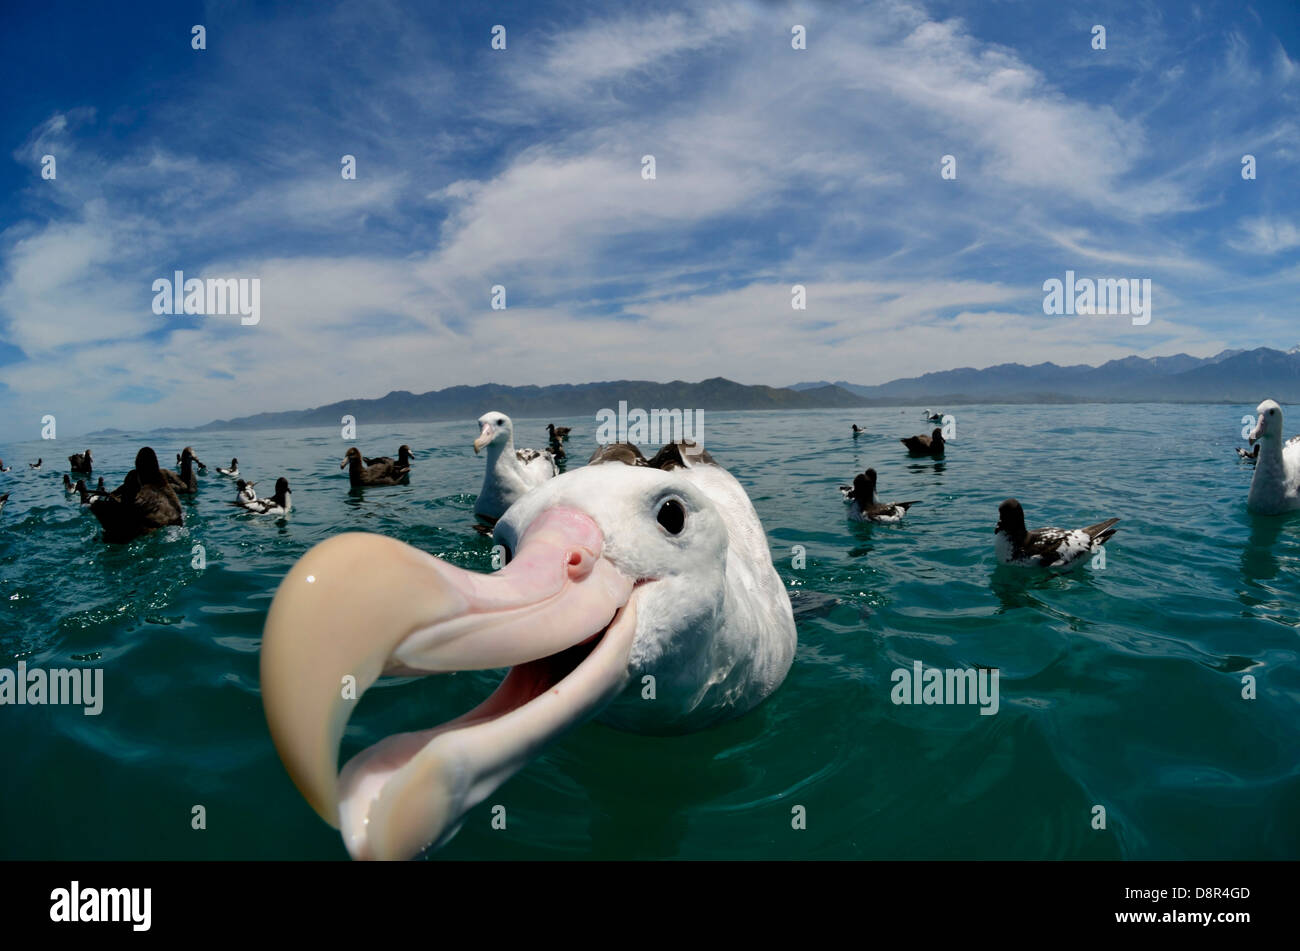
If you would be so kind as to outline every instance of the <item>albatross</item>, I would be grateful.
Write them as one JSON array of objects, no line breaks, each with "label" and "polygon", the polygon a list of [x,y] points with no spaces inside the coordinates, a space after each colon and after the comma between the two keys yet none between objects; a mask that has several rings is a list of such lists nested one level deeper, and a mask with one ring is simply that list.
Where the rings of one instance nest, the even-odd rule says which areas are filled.
[{"label": "albatross", "polygon": [[[621,730],[664,735],[698,730],[749,711],[779,687],[792,664],[797,636],[790,601],[773,564],[762,525],[742,486],[726,470],[697,453],[677,453],[670,468],[602,463],[561,475],[528,493],[505,512],[493,531],[509,558],[503,569],[486,575],[466,571],[391,538],[363,533],[339,534],[308,551],[283,579],[268,614],[261,651],[261,690],[270,732],[282,761],[301,793],[325,821],[341,830],[348,853],[359,859],[407,858],[450,839],[472,809],[567,730],[593,717]],[[355,683],[357,697],[383,674],[407,676],[511,667],[497,691],[472,711],[439,727],[389,736],[337,769],[340,740],[355,703],[339,684]],[[640,699],[646,675],[656,678],[655,702]]]},{"label": "albatross", "polygon": [[474,514],[485,522],[493,523],[515,502],[532,489],[557,475],[559,471],[551,452],[532,449],[515,449],[513,443],[513,425],[510,417],[498,412],[488,412],[479,417],[480,434],[473,443],[475,454],[486,449],[486,469],[481,489],[475,504]]},{"label": "albatross", "polygon": [[1248,509],[1256,514],[1275,515],[1300,509],[1300,439],[1292,439],[1284,445],[1282,410],[1278,403],[1270,399],[1260,403],[1257,408],[1258,423],[1250,436],[1250,442],[1258,444],[1259,450],[1247,500]]}]

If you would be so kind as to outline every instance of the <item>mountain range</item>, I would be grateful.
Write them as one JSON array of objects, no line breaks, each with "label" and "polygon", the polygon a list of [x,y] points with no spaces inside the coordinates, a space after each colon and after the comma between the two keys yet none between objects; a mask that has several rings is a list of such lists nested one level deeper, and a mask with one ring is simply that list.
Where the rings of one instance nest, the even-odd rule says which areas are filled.
[{"label": "mountain range", "polygon": [[201,431],[243,428],[288,428],[324,425],[337,426],[342,415],[352,415],[369,423],[455,419],[474,420],[486,411],[498,411],[523,418],[591,415],[606,407],[617,412],[621,400],[630,408],[704,408],[710,411],[771,409],[776,410],[818,409],[869,405],[869,401],[832,385],[806,387],[795,389],[742,384],[719,377],[695,383],[683,382],[618,381],[544,386],[512,386],[496,384],[452,387],[420,394],[397,390],[379,398],[345,400],[310,409],[270,413],[213,422],[197,428]]},{"label": "mountain range", "polygon": [[1226,350],[1205,359],[1182,354],[1151,358],[1129,357],[1110,361],[1099,366],[1008,363],[982,369],[964,368],[935,372],[875,385],[840,382],[796,383],[791,389],[819,391],[830,385],[868,400],[874,405],[923,402],[938,404],[1056,402],[1200,402],[1255,403],[1267,397],[1284,402],[1300,401],[1300,346],[1285,352],[1263,347],[1251,350]]},{"label": "mountain range", "polygon": [[1226,350],[1206,359],[1183,354],[1154,358],[1126,357],[1097,366],[1008,363],[982,369],[960,368],[872,385],[825,381],[796,383],[788,388],[748,385],[717,377],[697,382],[612,381],[544,386],[477,385],[451,387],[419,394],[395,390],[382,397],[347,399],[315,408],[266,413],[211,422],[196,429],[203,431],[245,428],[266,429],[337,425],[344,414],[372,422],[428,421],[450,419],[472,420],[491,409],[523,418],[589,416],[606,407],[616,411],[621,400],[630,408],[701,408],[711,411],[746,410],[787,410],[923,404],[940,406],[968,403],[1183,402],[1255,403],[1265,398],[1300,403],[1300,346],[1287,351],[1261,347],[1251,350]]}]

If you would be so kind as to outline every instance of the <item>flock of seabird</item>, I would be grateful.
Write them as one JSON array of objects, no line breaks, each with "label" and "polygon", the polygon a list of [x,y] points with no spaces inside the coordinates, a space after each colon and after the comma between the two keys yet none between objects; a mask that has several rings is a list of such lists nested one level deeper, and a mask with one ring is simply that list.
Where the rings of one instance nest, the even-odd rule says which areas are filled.
[{"label": "flock of seabird", "polygon": [[[80,504],[87,506],[102,526],[104,542],[125,543],[166,526],[180,526],[185,523],[181,497],[194,497],[198,491],[198,473],[208,468],[188,445],[176,457],[178,470],[161,468],[157,455],[151,447],[142,447],[136,454],[134,465],[117,488],[109,490],[101,474],[94,489],[87,488],[85,478],[74,482],[66,471],[62,477],[64,493],[69,497],[76,496]],[[276,484],[276,492],[268,498],[258,498],[251,482],[238,479],[236,500],[227,503],[251,514],[287,515],[291,506],[288,481],[281,477]],[[70,473],[89,477],[95,472],[91,449],[68,456]],[[238,459],[232,459],[231,469],[217,468],[222,476],[238,476]],[[43,468],[43,458],[28,466],[34,471]],[[10,472],[0,459],[0,472]]]},{"label": "flock of seabird", "polygon": [[[262,696],[277,751],[299,790],[357,859],[405,858],[448,841],[471,810],[573,724],[595,717],[618,729],[657,734],[698,730],[751,709],[780,686],[792,662],[796,638],[790,599],[773,564],[765,532],[743,487],[694,442],[669,443],[649,458],[630,442],[598,446],[585,467],[561,473],[556,462],[565,434],[552,425],[549,450],[516,449],[512,420],[501,412],[481,415],[474,450],[487,453],[484,478],[474,511],[502,554],[498,571],[473,574],[388,537],[359,533],[337,536],[308,551],[282,582],[268,616],[262,648]],[[385,674],[409,676],[510,668],[497,690],[478,707],[449,722],[384,738],[337,769],[340,742],[357,695]],[[1074,567],[1114,535],[1114,517],[1081,529],[1027,529],[1021,503],[1009,498],[1000,505],[994,547],[1003,563],[1050,569]],[[899,522],[918,501],[880,502],[874,468],[841,489],[854,521]],[[1268,472],[1281,420],[1261,406],[1259,473]],[[946,450],[940,428],[902,441],[909,454],[942,458]],[[1300,507],[1300,450],[1287,454],[1288,507]],[[337,685],[353,676],[358,692],[342,696]]]},{"label": "flock of seabird", "polygon": [[[389,537],[357,531],[337,535],[309,550],[284,577],[268,613],[260,656],[262,697],[273,740],[289,775],[323,819],[340,830],[349,853],[358,858],[408,858],[453,836],[469,812],[571,726],[595,717],[618,729],[656,734],[696,731],[752,709],[781,685],[795,657],[796,633],[791,603],[754,507],[740,483],[695,442],[669,443],[648,458],[632,443],[603,445],[576,471],[561,472],[556,460],[568,432],[551,425],[549,450],[515,449],[513,423],[503,412],[481,415],[474,451],[486,454],[484,480],[473,512],[501,555],[490,574],[472,573]],[[497,690],[477,708],[447,723],[387,737],[336,768],[341,737],[359,694],[384,675],[412,676],[510,668]],[[101,521],[107,541],[122,541],[183,519],[178,492],[192,492],[201,462],[190,446],[178,454],[179,471],[161,470],[153,448],[143,447],[123,484],[111,492],[71,486]],[[1045,568],[1072,568],[1114,535],[1114,517],[1080,529],[1027,529],[1021,503],[1009,498],[1000,505],[994,545],[1000,562]],[[1256,467],[1248,501],[1251,511],[1273,513],[1300,509],[1300,439],[1283,444],[1281,408],[1266,400],[1253,435]],[[880,502],[875,469],[868,469],[841,490],[854,521],[900,522],[918,501]],[[367,458],[351,447],[342,463],[354,487],[408,484],[413,453],[403,444],[396,457]],[[269,499],[259,499],[234,458],[219,474],[236,480],[236,505],[253,513],[283,515],[291,509],[288,481],[281,477]],[[909,453],[941,457],[946,447],[939,431],[902,440]]]},{"label": "flock of seabird", "polygon": [[[1116,517],[1077,529],[1046,528],[1027,530],[1022,504],[1013,498],[1001,502],[995,533],[995,552],[1000,563],[1028,567],[1070,569],[1088,559],[1115,534]],[[1300,509],[1300,435],[1283,441],[1281,408],[1274,400],[1265,400],[1256,408],[1257,425],[1247,438],[1253,447],[1249,451],[1237,447],[1237,456],[1256,465],[1247,501],[1249,511],[1270,516]],[[849,519],[856,522],[898,523],[917,501],[882,503],[876,496],[877,472],[870,468],[855,477],[852,485],[839,486],[844,501],[850,505]],[[917,435],[901,439],[910,456],[944,457],[946,449],[941,428],[935,428],[929,436]],[[927,421],[942,420],[943,415],[924,410]],[[854,423],[851,431],[855,439],[867,431]]]},{"label": "flock of seabird", "polygon": [[[1013,498],[1001,502],[995,533],[994,551],[1000,563],[1025,567],[1069,570],[1078,566],[1115,534],[1116,517],[1081,529],[1061,529],[1053,527],[1030,530],[1026,528],[1023,509],[1019,501]],[[848,519],[855,522],[892,524],[901,522],[911,506],[920,504],[920,500],[884,503],[877,498],[878,474],[873,467],[854,477],[853,484],[839,486],[844,502],[850,505]],[[900,438],[909,456],[939,459],[946,455],[946,445],[941,428],[934,428],[931,433]],[[943,415],[926,409],[923,414],[927,421],[942,420]],[[866,432],[854,423],[852,432],[855,439]]]}]

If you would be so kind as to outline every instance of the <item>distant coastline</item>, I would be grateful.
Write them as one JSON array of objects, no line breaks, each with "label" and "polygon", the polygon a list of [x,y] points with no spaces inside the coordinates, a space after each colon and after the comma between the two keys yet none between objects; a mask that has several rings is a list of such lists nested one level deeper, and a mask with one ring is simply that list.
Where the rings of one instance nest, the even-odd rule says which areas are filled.
[{"label": "distant coastline", "polygon": [[[742,384],[719,376],[694,383],[626,380],[544,386],[513,386],[492,383],[475,386],[455,386],[419,394],[398,390],[377,398],[349,398],[318,407],[212,421],[196,427],[161,427],[148,432],[165,433],[284,429],[338,425],[345,414],[373,423],[428,422],[475,418],[486,409],[494,409],[522,419],[592,415],[623,400],[633,406],[728,411],[784,411],[921,406],[1133,404],[1140,403],[1229,405],[1252,404],[1269,397],[1284,403],[1300,401],[1300,347],[1285,351],[1262,347],[1252,350],[1227,350],[1206,359],[1180,354],[1168,357],[1119,359],[1097,366],[1076,366],[1004,364],[982,369],[960,368],[872,385],[822,381],[799,383],[786,387]],[[121,429],[111,428],[85,434],[92,437],[124,434]]]}]

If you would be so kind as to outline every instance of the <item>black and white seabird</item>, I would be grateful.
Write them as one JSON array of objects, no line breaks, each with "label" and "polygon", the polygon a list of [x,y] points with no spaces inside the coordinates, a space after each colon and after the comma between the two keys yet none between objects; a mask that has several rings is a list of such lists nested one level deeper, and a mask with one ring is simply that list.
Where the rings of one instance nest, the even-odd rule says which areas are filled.
[{"label": "black and white seabird", "polygon": [[279,516],[287,515],[291,508],[291,494],[288,481],[285,477],[279,477],[276,482],[275,493],[269,497],[242,500],[226,503],[253,514]]},{"label": "black and white seabird", "polygon": [[84,452],[71,455],[68,458],[71,471],[75,473],[90,474],[93,470],[93,464],[91,450],[87,448]]},{"label": "black and white seabird", "polygon": [[862,434],[866,433],[866,430],[854,423],[852,426],[852,433],[855,437]]},{"label": "black and white seabird", "polygon": [[11,494],[6,492],[7,493],[0,494],[0,510],[2,510],[5,504],[8,500]]},{"label": "black and white seabird", "polygon": [[943,418],[943,414],[933,412],[927,408],[923,412],[924,417],[929,421],[940,422]]},{"label": "black and white seabird", "polygon": [[1079,529],[1062,529],[1052,527],[1027,531],[1022,506],[1015,498],[1004,500],[999,507],[999,520],[995,528],[995,550],[1000,563],[1030,567],[1073,568],[1085,560],[1110,539],[1116,533],[1113,527],[1120,519],[1113,518]]},{"label": "black and white seabird", "polygon": [[9,472],[11,471],[11,467],[4,465],[3,459],[0,459],[0,473]]},{"label": "black and white seabird", "polygon": [[87,505],[102,497],[108,496],[110,494],[106,489],[104,479],[101,475],[99,478],[96,490],[92,491],[88,490],[85,484],[84,480],[78,480],[74,486],[74,490],[80,497],[80,504]]},{"label": "black and white seabird", "polygon": [[257,496],[254,487],[256,483],[247,481],[241,478],[236,482],[237,494],[236,503],[251,501],[256,500]]},{"label": "black and white seabird", "polygon": [[936,427],[929,436],[923,435],[917,435],[900,439],[912,456],[932,456],[937,457],[945,454],[945,442],[941,429]]},{"label": "black and white seabird", "polygon": [[43,458],[39,458],[35,463],[29,463],[29,468],[34,469],[39,469],[42,468]]},{"label": "black and white seabird", "polygon": [[239,477],[239,467],[237,458],[232,458],[229,468],[221,467],[217,467],[216,471],[220,475],[228,477]]},{"label": "black and white seabird", "polygon": [[919,500],[890,503],[881,503],[876,499],[877,473],[872,467],[856,476],[852,486],[839,486],[845,502],[851,504],[849,519],[853,521],[864,522],[895,523],[901,521],[910,506],[918,504]]},{"label": "black and white seabird", "polygon": [[96,497],[91,503],[91,510],[103,528],[104,542],[123,543],[167,525],[183,525],[183,515],[179,498],[160,467],[154,450],[149,447],[142,447],[137,454],[134,469],[128,473],[122,485],[109,494]]}]

